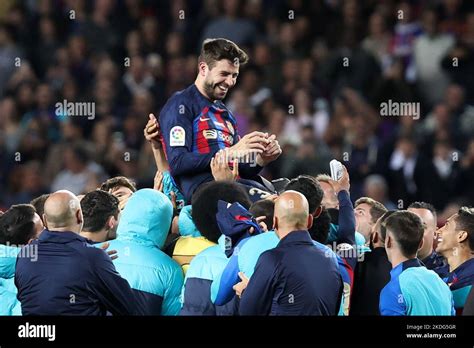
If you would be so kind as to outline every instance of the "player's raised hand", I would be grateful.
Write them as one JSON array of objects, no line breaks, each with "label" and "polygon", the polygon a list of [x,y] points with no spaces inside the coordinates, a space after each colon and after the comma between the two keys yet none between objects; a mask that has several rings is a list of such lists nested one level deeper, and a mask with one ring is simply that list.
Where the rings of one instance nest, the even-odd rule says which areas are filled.
[{"label": "player's raised hand", "polygon": [[157,171],[154,178],[154,185],[153,189],[154,189],[158,191],[163,192],[163,185],[164,187],[163,180],[163,172],[162,172],[158,170]]},{"label": "player's raised hand", "polygon": [[211,160],[210,167],[211,165],[211,171],[213,176],[216,181],[234,181],[238,176],[238,162],[237,158],[233,158],[233,167],[234,168],[230,169],[228,163],[228,150],[221,150],[215,154],[215,155]]},{"label": "player's raised hand", "polygon": [[282,151],[282,150],[279,143],[276,139],[276,135],[272,134],[274,135],[269,136],[267,140],[268,140],[268,143],[263,152],[258,155],[257,158],[257,164],[264,166],[271,162],[275,160],[281,155]]},{"label": "player's raised hand", "polygon": [[259,154],[263,152],[269,143],[268,134],[261,132],[255,131],[248,134],[241,138],[238,143],[229,148],[229,150],[232,156],[238,158],[244,157],[250,153],[255,153]]},{"label": "player's raised hand", "polygon": [[149,141],[155,149],[157,149],[161,148],[162,133],[161,132],[158,120],[156,118],[153,113],[149,113],[149,119],[144,129],[144,135],[147,141]]},{"label": "player's raised hand", "polygon": [[331,179],[330,182],[336,194],[338,194],[340,191],[345,190],[349,192],[350,188],[350,180],[348,172],[346,167],[343,164],[343,174],[341,178],[337,181]]}]

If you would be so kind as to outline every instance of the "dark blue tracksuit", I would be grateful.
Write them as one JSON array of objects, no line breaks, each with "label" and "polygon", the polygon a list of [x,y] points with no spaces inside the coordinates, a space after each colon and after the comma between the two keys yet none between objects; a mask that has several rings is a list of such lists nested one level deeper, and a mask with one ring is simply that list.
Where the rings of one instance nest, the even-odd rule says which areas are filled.
[{"label": "dark blue tracksuit", "polygon": [[[236,121],[232,114],[221,101],[211,102],[200,93],[195,84],[193,84],[187,88],[174,94],[167,102],[161,111],[159,119],[164,141],[164,147],[171,174],[178,187],[183,194],[187,202],[190,202],[191,196],[198,186],[213,179],[210,167],[210,162],[212,158],[218,151],[232,146],[238,142],[239,138]],[[257,165],[253,166],[249,163],[239,163],[239,175],[243,178],[253,178],[263,168]]]},{"label": "dark blue tracksuit", "polygon": [[55,232],[44,230],[38,239],[23,248],[17,260],[15,275],[15,284],[18,290],[18,299],[21,303],[22,315],[104,315],[108,312],[114,315],[128,315],[141,314],[137,308],[144,308],[137,305],[135,297],[127,281],[118,274],[110,258],[104,251],[93,246],[90,241],[73,232]]},{"label": "dark blue tracksuit", "polygon": [[242,296],[239,309],[240,315],[336,315],[339,310],[343,287],[343,282],[334,260],[329,257],[320,248],[315,248],[312,239],[306,230],[291,232],[280,241],[276,248],[268,250],[260,256],[253,274],[250,279],[249,283]]}]

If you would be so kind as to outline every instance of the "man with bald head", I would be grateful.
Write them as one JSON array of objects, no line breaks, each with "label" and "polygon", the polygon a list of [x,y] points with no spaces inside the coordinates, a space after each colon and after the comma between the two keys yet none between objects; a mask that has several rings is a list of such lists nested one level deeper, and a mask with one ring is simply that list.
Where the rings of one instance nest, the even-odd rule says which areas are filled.
[{"label": "man with bald head", "polygon": [[83,224],[83,217],[79,199],[72,193],[66,190],[61,190],[54,193],[45,201],[43,218],[48,229],[56,231],[69,231],[78,234],[81,232]]},{"label": "man with bald head", "polygon": [[22,315],[105,315],[109,313],[116,315],[125,315],[140,314],[141,309],[127,281],[118,274],[109,256],[101,249],[93,247],[89,240],[79,235],[83,225],[83,216],[79,200],[74,194],[68,191],[62,190],[51,194],[44,204],[44,210],[43,219],[45,227],[39,238],[24,248],[36,248],[36,254],[26,249],[22,255],[36,255],[36,259],[21,257],[17,260],[15,275],[15,284],[18,290],[18,298],[21,303]]},{"label": "man with bald head", "polygon": [[239,311],[241,315],[336,315],[339,310],[343,287],[343,283],[335,262],[324,251],[315,247],[308,231],[313,222],[313,217],[309,212],[308,200],[300,193],[292,190],[284,192],[276,201],[274,212],[273,227],[280,241],[276,247],[263,253],[258,260],[255,270],[242,294]]}]

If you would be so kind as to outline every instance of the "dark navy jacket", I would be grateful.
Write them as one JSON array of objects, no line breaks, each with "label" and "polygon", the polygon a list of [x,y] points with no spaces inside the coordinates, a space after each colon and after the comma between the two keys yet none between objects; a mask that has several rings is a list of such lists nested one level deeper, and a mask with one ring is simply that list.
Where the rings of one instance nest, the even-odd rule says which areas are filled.
[{"label": "dark navy jacket", "polygon": [[354,278],[354,283],[351,301],[350,315],[380,315],[379,305],[380,293],[390,280],[390,274],[392,266],[388,259],[385,248],[381,247],[377,247],[370,252],[364,253],[364,259],[357,263]]},{"label": "dark navy jacket", "polygon": [[276,248],[266,251],[260,256],[253,274],[241,298],[239,310],[241,315],[337,315],[340,307],[340,303],[343,290],[343,282],[336,263],[320,249],[315,247],[308,231],[303,230],[291,232],[280,241]]},{"label": "dark navy jacket", "polygon": [[56,232],[44,230],[38,239],[23,248],[22,252],[23,257],[17,257],[15,276],[15,284],[18,289],[18,299],[21,303],[22,315],[105,315],[108,311],[114,315],[128,315],[141,314],[137,308],[135,297],[127,281],[118,274],[110,258],[104,251],[93,246],[90,241],[73,232]]},{"label": "dark navy jacket", "polygon": [[[187,201],[190,202],[193,193],[198,186],[213,179],[210,167],[210,162],[215,153],[222,149],[232,146],[238,142],[239,138],[236,121],[232,114],[221,101],[212,102],[203,96],[194,84],[187,88],[174,94],[167,102],[161,111],[159,119],[163,135],[165,153],[170,167],[170,172],[174,180]],[[258,165],[252,166],[248,163],[239,163],[239,175],[243,178],[252,178],[259,173],[262,168]]]},{"label": "dark navy jacket", "polygon": [[435,251],[433,251],[428,257],[422,260],[422,262],[427,269],[432,270],[436,273],[442,278],[444,278],[448,276],[449,272],[449,266],[447,263],[446,259]]},{"label": "dark navy jacket", "polygon": [[443,279],[448,285],[453,295],[455,309],[457,315],[461,315],[463,312],[464,305],[474,283],[474,257],[464,262],[451,272]]}]

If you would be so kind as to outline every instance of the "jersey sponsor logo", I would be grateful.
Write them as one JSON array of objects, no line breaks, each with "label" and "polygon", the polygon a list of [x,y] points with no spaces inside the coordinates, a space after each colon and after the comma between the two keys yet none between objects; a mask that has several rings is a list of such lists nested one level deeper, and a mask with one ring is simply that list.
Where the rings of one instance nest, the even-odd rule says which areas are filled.
[{"label": "jersey sponsor logo", "polygon": [[184,146],[185,144],[185,131],[183,127],[179,126],[174,126],[170,131],[170,146]]},{"label": "jersey sponsor logo", "polygon": [[202,133],[203,137],[208,140],[214,140],[218,139],[229,143],[233,143],[233,136],[225,133],[221,131],[215,129],[211,129],[209,130],[203,130]]},{"label": "jersey sponsor logo", "polygon": [[231,135],[225,134],[224,132],[218,131],[219,137],[219,139],[232,144],[233,142],[233,136]]},{"label": "jersey sponsor logo", "polygon": [[212,129],[208,130],[203,130],[202,133],[205,139],[209,139],[207,140],[213,139],[217,139],[218,136],[217,131],[218,130]]}]

